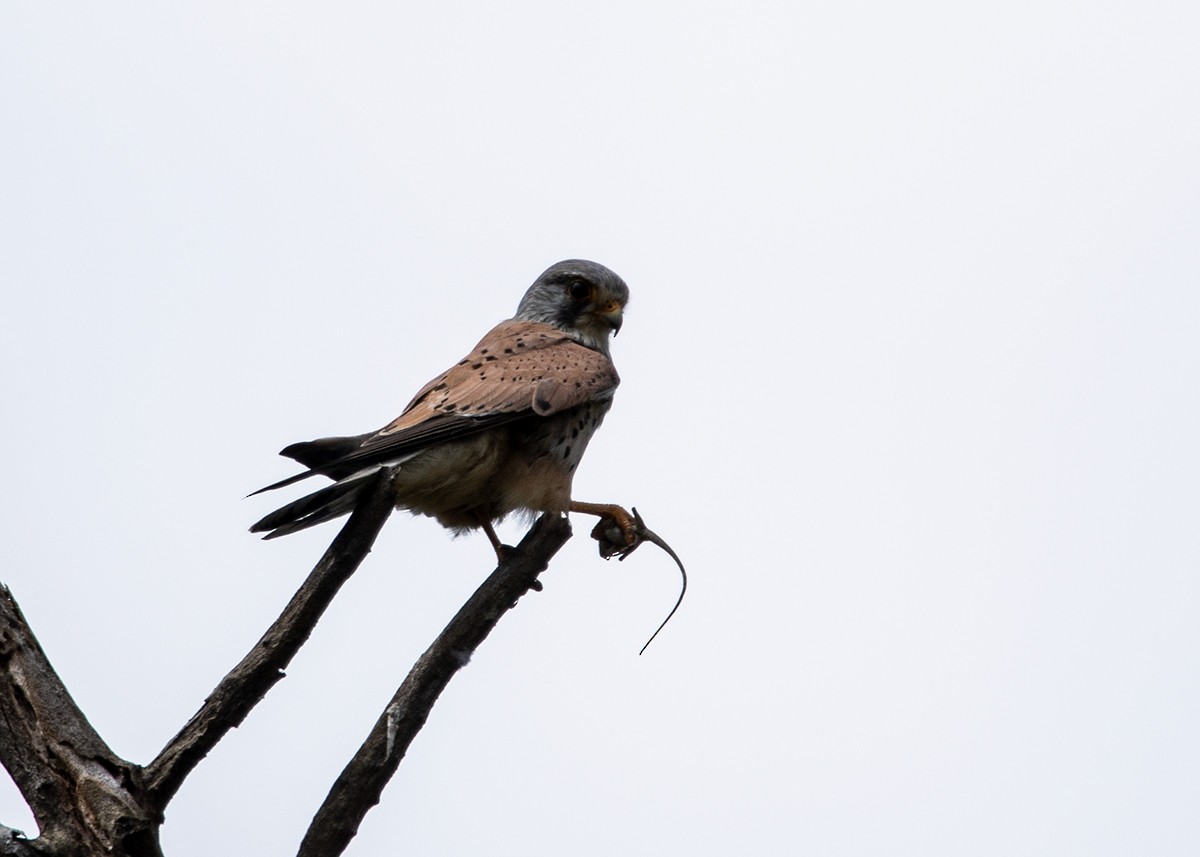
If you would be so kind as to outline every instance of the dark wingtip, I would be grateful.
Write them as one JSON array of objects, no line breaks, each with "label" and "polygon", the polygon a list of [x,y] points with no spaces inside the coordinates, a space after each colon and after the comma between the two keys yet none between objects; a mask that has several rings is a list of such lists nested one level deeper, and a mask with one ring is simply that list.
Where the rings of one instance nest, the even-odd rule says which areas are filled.
[{"label": "dark wingtip", "polygon": [[303,452],[304,448],[308,446],[311,442],[297,442],[289,445],[279,451],[278,455],[292,459],[297,460],[297,454]]},{"label": "dark wingtip", "polygon": [[367,433],[363,435],[330,437],[309,441],[297,442],[289,445],[280,451],[280,455],[294,460],[311,469],[327,469],[343,458],[357,451],[368,438],[372,437],[374,433]]}]

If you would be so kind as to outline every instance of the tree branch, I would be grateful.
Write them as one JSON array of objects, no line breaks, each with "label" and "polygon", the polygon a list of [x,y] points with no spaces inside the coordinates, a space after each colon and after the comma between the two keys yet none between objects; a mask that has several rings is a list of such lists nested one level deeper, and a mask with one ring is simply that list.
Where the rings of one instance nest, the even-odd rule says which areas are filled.
[{"label": "tree branch", "polygon": [[298,857],[335,857],[344,851],[370,808],[378,803],[383,789],[397,769],[415,735],[420,731],[439,695],[459,669],[466,664],[500,619],[529,589],[541,589],[537,577],[571,535],[571,528],[565,517],[545,513],[517,547],[468,600],[421,658],[417,661],[360,748],[338,778],[312,822],[300,846]]},{"label": "tree branch", "polygon": [[162,812],[187,776],[230,729],[240,724],[252,709],[283,676],[285,668],[308,637],[334,596],[370,551],[379,532],[395,505],[395,468],[381,471],[370,495],[358,507],[276,621],[238,665],[223,678],[198,711],[145,769],[146,789],[150,804]]},{"label": "tree branch", "polygon": [[160,855],[157,830],[162,818],[143,804],[139,769],[116,756],[90,725],[61,682],[7,587],[0,586],[0,758],[30,807],[40,831],[38,839],[25,844],[9,831],[2,853],[38,853],[60,855]]}]

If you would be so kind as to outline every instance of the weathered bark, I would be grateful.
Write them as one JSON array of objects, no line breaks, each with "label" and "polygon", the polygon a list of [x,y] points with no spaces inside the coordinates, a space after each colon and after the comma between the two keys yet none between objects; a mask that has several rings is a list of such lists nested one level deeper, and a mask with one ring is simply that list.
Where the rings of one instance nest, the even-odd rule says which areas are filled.
[{"label": "weathered bark", "polygon": [[35,853],[55,857],[86,857],[103,854],[118,857],[159,857],[158,828],[162,818],[148,807],[141,785],[141,770],[116,756],[88,723],[54,670],[7,587],[0,587],[0,758],[28,804],[41,832],[32,842],[17,839],[8,831],[7,854]]},{"label": "weathered bark", "polygon": [[547,514],[542,516],[521,543],[481,585],[412,668],[360,748],[334,784],[301,843],[297,857],[334,857],[343,853],[369,809],[378,803],[383,789],[397,769],[416,734],[420,731],[439,695],[459,669],[465,665],[502,616],[530,589],[540,590],[538,575],[546,569],[550,560],[572,534],[565,517]]}]

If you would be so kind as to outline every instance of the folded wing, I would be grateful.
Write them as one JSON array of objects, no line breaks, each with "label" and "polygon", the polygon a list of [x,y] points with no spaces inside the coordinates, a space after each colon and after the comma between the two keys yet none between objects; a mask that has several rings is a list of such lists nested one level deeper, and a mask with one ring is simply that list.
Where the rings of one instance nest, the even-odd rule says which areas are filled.
[{"label": "folded wing", "polygon": [[465,438],[513,421],[533,416],[546,417],[585,403],[610,398],[620,380],[608,356],[576,342],[560,330],[538,322],[510,320],[497,325],[463,360],[423,386],[401,415],[377,433],[353,437],[323,439],[291,445],[281,452],[311,469],[258,490],[255,494],[282,487],[321,473],[338,482],[287,505],[259,521],[250,530],[254,532],[272,530],[269,539],[351,512],[368,477],[381,467],[399,464],[434,445]]}]

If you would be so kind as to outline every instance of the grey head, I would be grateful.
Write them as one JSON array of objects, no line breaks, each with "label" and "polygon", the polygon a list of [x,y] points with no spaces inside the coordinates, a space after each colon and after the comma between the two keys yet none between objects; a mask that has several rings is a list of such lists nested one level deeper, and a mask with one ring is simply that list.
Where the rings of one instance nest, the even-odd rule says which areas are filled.
[{"label": "grey head", "polygon": [[620,277],[605,266],[586,260],[566,260],[553,265],[540,275],[527,291],[519,304],[515,318],[546,323],[562,330],[586,346],[608,353],[610,336],[620,329],[624,309],[629,299],[629,289]]}]

